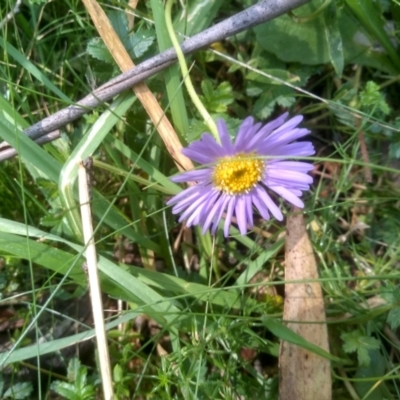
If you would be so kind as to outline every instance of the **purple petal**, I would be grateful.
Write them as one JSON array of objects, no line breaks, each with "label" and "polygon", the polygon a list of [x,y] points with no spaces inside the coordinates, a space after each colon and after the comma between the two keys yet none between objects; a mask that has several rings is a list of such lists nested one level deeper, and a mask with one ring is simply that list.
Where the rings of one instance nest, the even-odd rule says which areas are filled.
[{"label": "purple petal", "polygon": [[283,219],[283,215],[279,208],[278,207],[273,201],[263,188],[259,186],[258,185],[255,189],[260,200],[264,202],[264,203],[272,214],[277,220],[282,221]]},{"label": "purple petal", "polygon": [[286,112],[274,120],[264,125],[262,129],[260,129],[259,134],[265,137],[269,136],[275,129],[281,126],[286,120],[289,114]]},{"label": "purple petal", "polygon": [[191,216],[187,219],[187,223],[186,221],[187,226],[193,225],[197,225],[203,219],[204,221],[204,215],[207,215],[207,209],[209,209],[211,205],[212,206],[219,195],[220,194],[216,191],[212,191],[212,192],[207,194],[207,196],[201,203],[197,205],[193,211]]},{"label": "purple petal", "polygon": [[274,168],[279,169],[286,170],[284,169],[291,170],[292,170],[305,173],[310,171],[314,169],[314,165],[309,163],[302,162],[296,161],[277,161],[275,162],[273,161],[268,164],[268,169]]},{"label": "purple petal", "polygon": [[216,161],[216,157],[212,155],[209,151],[205,154],[204,151],[199,151],[199,149],[187,148],[186,149],[182,149],[182,154],[194,161],[200,164],[210,164]]},{"label": "purple petal", "polygon": [[263,126],[254,136],[247,141],[245,148],[246,151],[252,151],[256,150],[259,152],[259,148],[260,142],[263,142],[265,140],[269,140],[269,136],[273,130],[282,125],[287,118],[288,113],[284,113],[283,115],[272,121]]},{"label": "purple petal", "polygon": [[240,126],[238,133],[236,137],[234,146],[236,151],[241,151],[241,149],[248,139],[249,133],[254,124],[254,119],[251,117],[247,117],[242,123]]},{"label": "purple petal", "polygon": [[228,203],[225,220],[224,227],[224,235],[226,238],[229,234],[229,229],[232,221],[233,211],[234,211],[237,198],[238,197],[232,196],[230,196]]},{"label": "purple petal", "polygon": [[203,226],[204,224],[211,212],[219,202],[221,196],[221,192],[218,190],[213,189],[213,194],[210,198],[203,210],[199,224]]},{"label": "purple petal", "polygon": [[235,212],[240,233],[243,235],[245,235],[247,231],[247,223],[246,204],[245,199],[243,195],[242,196],[238,196],[235,209]]},{"label": "purple petal", "polygon": [[252,197],[252,201],[254,205],[260,214],[265,220],[269,220],[270,218],[269,211],[268,213],[268,208],[260,199],[257,195],[253,195]]},{"label": "purple petal", "polygon": [[290,191],[285,188],[281,186],[269,186],[270,189],[274,191],[286,200],[292,204],[298,207],[302,208],[304,207],[304,203],[296,196]]},{"label": "purple petal", "polygon": [[198,153],[205,153],[216,158],[224,154],[223,150],[219,144],[216,141],[214,137],[207,133],[204,133],[200,140],[192,142],[187,148],[182,149],[182,153],[185,154],[186,150],[192,150]]},{"label": "purple petal", "polygon": [[[192,193],[191,192],[189,196],[183,196],[179,198],[179,200],[172,209],[172,211],[174,214],[178,213],[191,206],[195,200],[196,201],[199,198],[204,196],[208,194],[211,189],[210,187],[203,187],[200,185],[198,185],[198,189],[197,191]],[[184,195],[185,190],[177,195],[178,196]]]},{"label": "purple petal", "polygon": [[206,201],[209,194],[210,193],[204,192],[195,200],[195,201],[191,203],[181,215],[179,219],[180,223],[181,222],[186,219],[191,215],[195,214],[195,215],[199,212],[200,212]]},{"label": "purple petal", "polygon": [[193,213],[193,216],[189,216],[187,220],[190,221],[191,226],[192,225],[202,225],[206,216],[208,215],[208,210],[211,208],[218,197],[218,193],[214,190],[212,190],[204,199],[204,200]]},{"label": "purple petal", "polygon": [[220,199],[221,204],[220,204],[219,208],[218,213],[215,218],[213,224],[211,232],[214,234],[219,224],[219,222],[221,219],[222,215],[226,208],[228,201],[229,203],[230,197],[231,196],[223,194]]},{"label": "purple petal", "polygon": [[[254,140],[254,139],[259,137],[259,134],[257,133],[262,125],[261,123],[256,123],[249,127],[248,127],[247,131],[242,134],[240,140],[237,139],[235,143],[235,151],[238,152],[248,152],[256,150],[248,144]],[[247,127],[243,127],[244,130]]]},{"label": "purple petal", "polygon": [[[289,188],[285,188],[288,190],[294,195],[298,197],[301,197],[303,193],[302,194],[302,190],[295,189],[291,187]],[[309,190],[307,189],[309,188],[305,189],[303,190]]]},{"label": "purple petal", "polygon": [[250,195],[244,195],[245,200],[246,204],[246,208],[247,224],[249,228],[253,228],[254,224],[253,217],[252,200],[252,196]]},{"label": "purple petal", "polygon": [[265,140],[267,141],[275,143],[280,143],[284,142],[288,143],[298,139],[310,133],[311,132],[307,129],[303,128],[294,128],[296,129],[288,130],[281,130],[280,132],[276,131]]},{"label": "purple petal", "polygon": [[283,132],[293,131],[292,130],[292,129],[299,125],[302,120],[303,120],[303,116],[301,114],[290,119],[269,135],[267,139],[271,139],[277,136],[279,137]]},{"label": "purple petal", "polygon": [[283,146],[289,143],[306,135],[310,132],[306,129],[296,129],[291,131],[281,133],[280,136],[269,137],[259,145],[259,152],[267,154],[271,154],[272,151],[277,147]]},{"label": "purple petal", "polygon": [[[228,197],[224,195],[221,195],[215,202],[212,208],[208,214],[204,222],[202,232],[205,233],[213,221],[215,226],[217,226],[225,207]],[[214,221],[214,219],[215,215],[217,215],[217,216]]]},{"label": "purple petal", "polygon": [[197,196],[201,188],[199,185],[196,185],[183,190],[179,193],[170,199],[166,204],[168,205],[172,205],[181,201],[181,199],[186,199],[194,197],[192,196]]},{"label": "purple petal", "polygon": [[212,172],[213,170],[209,168],[205,169],[193,170],[185,172],[184,172],[178,175],[171,177],[171,181],[176,182],[181,182],[200,181],[209,180],[211,181],[212,176]]},{"label": "purple petal", "polygon": [[198,163],[202,165],[214,164],[218,159],[224,155],[221,149],[216,148],[212,152],[209,147],[205,146],[196,146],[196,149],[189,148],[183,149],[181,153],[187,157]]},{"label": "purple petal", "polygon": [[259,150],[259,154],[263,154],[269,156],[281,156],[284,158],[288,158],[294,156],[301,157],[305,156],[309,156],[315,154],[315,150],[311,142],[297,142],[295,143],[280,145],[274,148],[269,147],[266,143],[262,144]]},{"label": "purple petal", "polygon": [[219,135],[221,140],[221,147],[223,148],[226,155],[233,155],[234,153],[234,146],[233,146],[230,138],[229,135],[225,121],[221,119],[220,118],[217,122],[217,126]]},{"label": "purple petal", "polygon": [[274,186],[283,186],[287,188],[289,190],[293,190],[306,191],[310,189],[310,186],[311,185],[292,182],[291,181],[289,185],[287,181],[271,181],[270,184]]},{"label": "purple petal", "polygon": [[305,183],[311,184],[313,182],[313,178],[311,176],[304,173],[290,170],[282,170],[278,169],[276,170],[272,168],[270,170],[267,165],[266,172],[267,176],[267,180],[286,181]]}]

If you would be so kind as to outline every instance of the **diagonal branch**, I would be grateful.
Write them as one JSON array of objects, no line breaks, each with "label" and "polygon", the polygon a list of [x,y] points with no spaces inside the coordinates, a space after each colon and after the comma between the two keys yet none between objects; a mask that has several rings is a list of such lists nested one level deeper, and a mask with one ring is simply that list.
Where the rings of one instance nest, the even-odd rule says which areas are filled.
[{"label": "diagonal branch", "polygon": [[[42,143],[51,140],[46,140],[46,135],[77,119],[86,113],[91,111],[101,104],[137,84],[152,76],[176,62],[177,58],[175,50],[171,48],[145,61],[128,71],[120,75],[101,86],[78,102],[63,109],[46,118],[26,129],[24,133],[34,140],[41,138]],[[243,11],[185,40],[182,44],[182,50],[185,56],[208,46],[215,42],[219,41],[279,16],[310,1],[308,0],[264,0]],[[16,151],[11,149],[7,143],[3,141],[0,145],[0,162],[16,155]]]},{"label": "diagonal branch", "polygon": [[16,4],[14,6],[10,12],[0,21],[0,29],[3,29],[4,26],[15,17],[16,14],[20,12],[20,8],[22,4],[22,0],[17,0]]}]

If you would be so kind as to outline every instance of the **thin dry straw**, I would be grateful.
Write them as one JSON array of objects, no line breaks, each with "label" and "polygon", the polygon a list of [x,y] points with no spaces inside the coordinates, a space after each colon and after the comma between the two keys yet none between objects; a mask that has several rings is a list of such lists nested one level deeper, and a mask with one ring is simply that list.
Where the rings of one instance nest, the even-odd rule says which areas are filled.
[{"label": "thin dry straw", "polygon": [[84,242],[86,248],[85,252],[93,315],[97,344],[99,362],[103,387],[104,399],[109,400],[114,399],[113,391],[110,360],[108,350],[103,311],[103,306],[99,281],[97,263],[97,257],[93,234],[92,219],[90,205],[90,198],[87,180],[87,172],[81,161],[78,168],[79,188],[79,194]]},{"label": "thin dry straw", "polygon": [[[24,133],[32,139],[36,139],[56,130],[73,121],[124,91],[152,76],[174,63],[177,59],[175,50],[171,48],[145,61],[127,72],[122,74],[103,85],[87,96],[76,103],[65,108],[26,129]],[[233,35],[279,16],[310,1],[311,0],[265,0],[241,12],[186,40],[182,44],[182,52],[187,55]],[[9,151],[3,154],[2,149],[9,149],[8,143],[2,142],[0,146],[0,161],[13,157],[18,153]]]}]

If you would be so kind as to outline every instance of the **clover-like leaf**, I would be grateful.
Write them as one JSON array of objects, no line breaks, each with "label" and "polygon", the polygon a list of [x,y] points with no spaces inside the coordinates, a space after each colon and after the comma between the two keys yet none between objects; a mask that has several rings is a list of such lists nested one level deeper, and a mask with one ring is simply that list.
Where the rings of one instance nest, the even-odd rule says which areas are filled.
[{"label": "clover-like leaf", "polygon": [[369,336],[365,336],[360,330],[355,330],[350,332],[344,333],[341,334],[341,337],[344,342],[343,345],[343,349],[346,353],[350,353],[357,352],[358,361],[360,366],[368,366],[370,362],[370,357],[367,351],[377,349],[380,347],[380,342],[375,338]]}]

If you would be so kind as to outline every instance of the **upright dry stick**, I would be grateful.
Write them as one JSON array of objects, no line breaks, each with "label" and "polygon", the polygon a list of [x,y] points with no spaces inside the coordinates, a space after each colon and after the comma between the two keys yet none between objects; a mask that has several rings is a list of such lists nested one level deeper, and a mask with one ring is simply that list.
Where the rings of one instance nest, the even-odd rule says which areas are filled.
[{"label": "upright dry stick", "polygon": [[[325,314],[325,310],[321,287],[319,283],[311,280],[318,279],[318,272],[312,246],[308,236],[302,212],[298,208],[287,220],[285,263],[285,281],[305,281],[298,283],[286,283],[285,288],[285,295],[283,319],[288,321],[287,326],[305,339],[329,352],[329,346]],[[279,390],[280,400],[331,400],[331,376],[330,361],[319,356],[294,344],[283,341],[281,345],[279,361],[280,377]]]},{"label": "upright dry stick", "polygon": [[89,285],[95,330],[103,390],[104,400],[110,400],[114,399],[112,382],[111,369],[104,321],[102,297],[99,283],[96,251],[93,234],[92,218],[91,214],[89,190],[87,182],[87,176],[85,168],[81,162],[78,169],[79,187],[79,194],[84,242],[86,249],[86,257]]},{"label": "upright dry stick", "polygon": [[[181,153],[182,146],[177,135],[154,96],[145,83],[138,83],[133,88],[134,92],[142,104],[159,133],[168,151],[171,155],[180,170],[190,170],[194,168],[193,163]],[[105,13],[95,0],[82,0],[89,13],[98,32],[115,60],[123,72],[130,70],[135,66],[128,53],[113,28]]]}]

